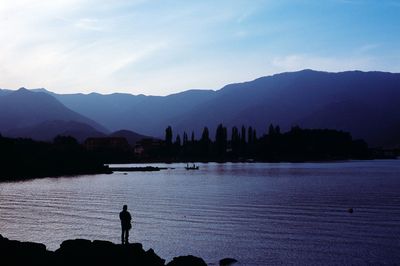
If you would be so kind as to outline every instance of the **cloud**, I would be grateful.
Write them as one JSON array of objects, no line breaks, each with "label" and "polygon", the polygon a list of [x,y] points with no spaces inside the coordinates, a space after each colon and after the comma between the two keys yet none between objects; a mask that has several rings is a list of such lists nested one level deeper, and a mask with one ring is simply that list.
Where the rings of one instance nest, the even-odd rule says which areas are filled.
[{"label": "cloud", "polygon": [[[223,37],[212,28],[217,25],[236,18],[242,11],[235,8],[228,8],[222,13],[202,3],[186,5],[173,1],[167,2],[127,1],[104,1],[82,0],[44,0],[40,1],[28,0],[15,1],[2,0],[0,7],[0,62],[2,73],[0,86],[7,87],[48,87],[55,90],[85,90],[90,87],[94,90],[109,90],[120,88],[126,89],[138,87],[149,89],[148,93],[152,93],[151,88],[159,88],[160,81],[150,80],[144,82],[138,73],[147,77],[146,71],[163,72],[156,70],[162,68],[175,68],[180,64],[185,65],[185,60],[192,60],[194,50],[209,42]],[[168,78],[172,87],[180,83],[171,81],[179,77]],[[189,75],[184,71],[182,75],[193,77],[193,72]],[[199,20],[199,11],[203,20]]]},{"label": "cloud", "polygon": [[371,44],[366,44],[362,46],[357,49],[357,53],[362,54],[368,53],[374,50],[375,50],[380,47],[380,44],[376,43],[369,43]]},{"label": "cloud", "polygon": [[79,28],[84,30],[101,31],[102,31],[103,28],[99,25],[99,20],[95,19],[87,18],[81,18],[83,19],[78,19],[78,21],[76,21],[74,25]]},{"label": "cloud", "polygon": [[[337,43],[327,43],[335,33],[321,28],[319,17],[313,19],[311,15],[296,17],[307,4],[297,6],[294,11],[291,1],[237,0],[204,1],[118,0],[0,0],[0,87],[17,88],[21,86],[32,87],[45,87],[58,92],[108,92],[119,91],[149,94],[166,94],[196,87],[205,88],[218,88],[227,83],[252,79],[266,74],[308,68],[327,70],[366,69],[384,69],[395,70],[399,68],[398,51],[386,51],[385,40],[373,37],[360,41],[348,40],[351,35],[343,29],[338,29],[347,39],[338,39]],[[322,56],[324,49],[332,51],[329,56]],[[341,47],[341,53],[335,48],[338,43]]]}]

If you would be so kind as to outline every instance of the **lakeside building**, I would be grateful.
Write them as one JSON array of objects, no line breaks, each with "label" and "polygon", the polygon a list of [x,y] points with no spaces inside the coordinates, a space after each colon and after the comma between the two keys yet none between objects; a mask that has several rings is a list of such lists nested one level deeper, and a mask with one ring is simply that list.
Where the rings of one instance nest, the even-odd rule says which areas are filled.
[{"label": "lakeside building", "polygon": [[97,138],[92,137],[85,140],[84,145],[87,150],[92,151],[102,151],[106,150],[117,151],[128,151],[132,148],[131,147],[126,139],[127,138],[119,137],[95,137]]}]

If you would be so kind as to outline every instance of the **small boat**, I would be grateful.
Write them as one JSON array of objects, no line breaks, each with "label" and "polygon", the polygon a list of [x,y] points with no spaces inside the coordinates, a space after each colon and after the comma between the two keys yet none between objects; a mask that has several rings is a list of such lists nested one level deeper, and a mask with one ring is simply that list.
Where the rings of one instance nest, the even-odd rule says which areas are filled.
[{"label": "small boat", "polygon": [[190,167],[188,163],[187,166],[184,168],[187,170],[199,170],[199,166],[197,166],[194,164],[191,166]]}]

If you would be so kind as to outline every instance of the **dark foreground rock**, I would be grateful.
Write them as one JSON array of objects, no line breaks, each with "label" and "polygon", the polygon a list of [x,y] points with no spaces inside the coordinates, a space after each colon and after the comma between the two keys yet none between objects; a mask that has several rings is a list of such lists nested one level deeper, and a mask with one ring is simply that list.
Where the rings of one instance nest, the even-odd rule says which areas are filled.
[{"label": "dark foreground rock", "polygon": [[236,259],[230,258],[225,258],[223,260],[222,258],[219,262],[219,265],[222,266],[230,266],[238,262]]},{"label": "dark foreground rock", "polygon": [[[165,260],[161,258],[151,249],[145,251],[140,243],[135,243],[127,245],[114,244],[113,242],[96,240],[92,241],[83,239],[68,240],[64,241],[56,251],[49,251],[44,244],[29,242],[23,242],[12,240],[5,238],[0,235],[0,265],[42,265],[46,266],[51,265],[57,265],[66,266],[72,265],[76,266],[85,265],[107,265],[158,266],[165,266]],[[187,256],[176,257],[166,266],[207,266],[203,259],[189,255]]]},{"label": "dark foreground rock", "polygon": [[167,266],[181,266],[185,265],[196,266],[207,266],[203,259],[190,255],[186,256],[184,256],[174,257],[172,261],[167,264]]},{"label": "dark foreground rock", "polygon": [[100,240],[91,241],[83,239],[77,239],[75,240],[68,240],[63,242],[58,250],[55,251],[55,257],[57,264],[64,265],[145,265],[164,266],[165,260],[156,255],[152,249],[145,251],[140,243],[136,243],[125,245],[117,245],[107,241],[98,241]]}]

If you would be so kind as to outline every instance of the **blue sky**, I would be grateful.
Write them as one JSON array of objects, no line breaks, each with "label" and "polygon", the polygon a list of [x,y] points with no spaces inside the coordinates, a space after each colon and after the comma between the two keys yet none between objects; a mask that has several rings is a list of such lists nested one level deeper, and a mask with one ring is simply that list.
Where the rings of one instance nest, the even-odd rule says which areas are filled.
[{"label": "blue sky", "polygon": [[0,87],[14,89],[24,86],[30,88],[44,87],[59,93],[88,92],[96,91],[101,93],[126,92],[135,94],[164,95],[194,88],[206,88],[217,89],[228,83],[244,81],[271,74],[308,68],[327,71],[362,70],[374,70],[400,72],[400,1],[392,0],[294,0],[290,1],[236,0],[204,0],[200,1],[154,0],[40,0],[0,0]]}]

